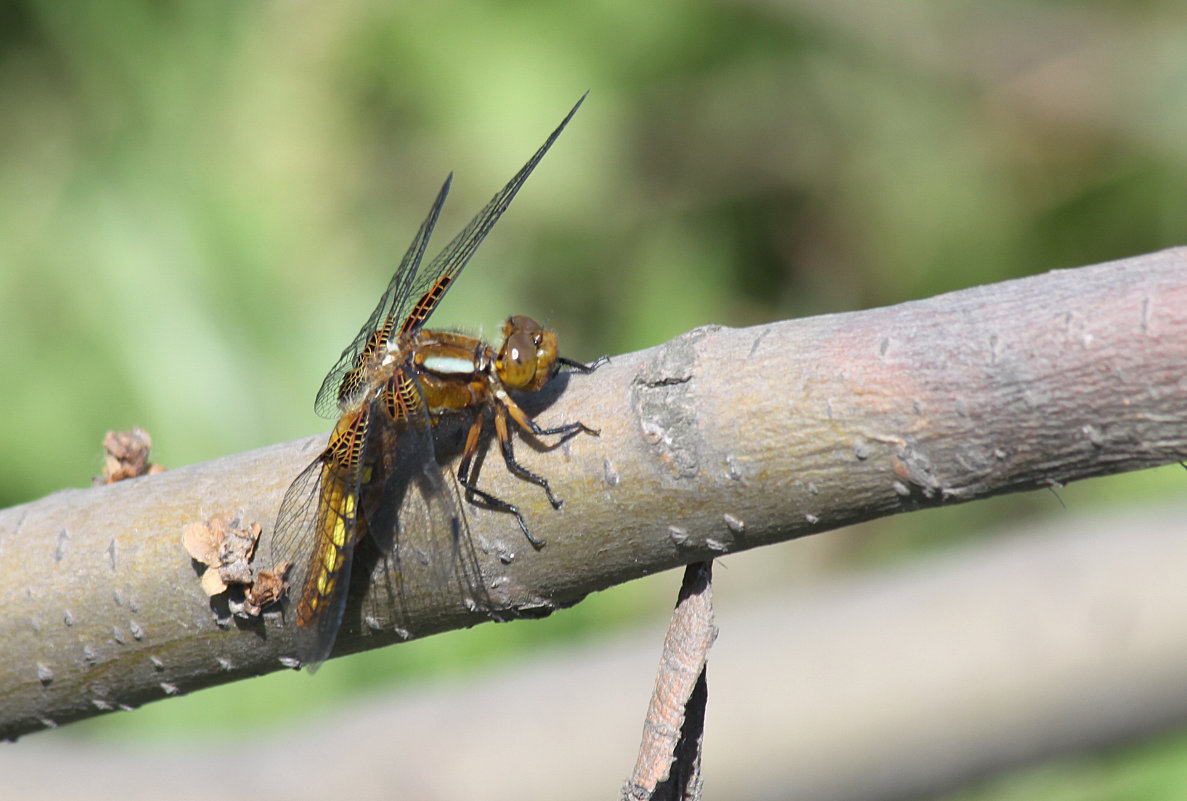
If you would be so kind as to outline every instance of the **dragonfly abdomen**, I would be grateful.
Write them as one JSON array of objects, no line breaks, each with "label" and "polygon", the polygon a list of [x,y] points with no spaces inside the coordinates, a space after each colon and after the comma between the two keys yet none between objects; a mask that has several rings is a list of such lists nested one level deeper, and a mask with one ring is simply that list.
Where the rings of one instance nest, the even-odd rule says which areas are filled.
[{"label": "dragonfly abdomen", "polygon": [[344,416],[335,427],[328,446],[322,457],[320,500],[317,521],[317,540],[311,568],[302,591],[297,610],[297,624],[302,627],[310,625],[333,595],[343,575],[343,567],[356,543],[360,529],[357,520],[359,488],[370,481],[372,470],[363,460],[366,437],[371,418],[370,411],[365,408],[353,415]]}]

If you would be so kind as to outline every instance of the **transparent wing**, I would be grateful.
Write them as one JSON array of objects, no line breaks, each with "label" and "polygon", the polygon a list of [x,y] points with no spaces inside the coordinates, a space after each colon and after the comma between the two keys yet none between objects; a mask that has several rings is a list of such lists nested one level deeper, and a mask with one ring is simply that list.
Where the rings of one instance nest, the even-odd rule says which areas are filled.
[{"label": "transparent wing", "polygon": [[452,474],[437,462],[433,436],[421,395],[420,409],[409,409],[408,424],[394,427],[391,433],[398,438],[398,449],[383,445],[385,461],[382,504],[373,507],[375,511],[368,519],[369,540],[376,550],[362,610],[364,626],[396,629],[406,636],[415,636],[437,630],[436,621],[467,610],[491,608]]},{"label": "transparent wing", "polygon": [[355,366],[375,331],[385,330],[383,339],[417,330],[423,326],[483,240],[507,208],[528,177],[558,137],[585,99],[584,94],[543,144],[507,184],[500,190],[450,243],[422,270],[418,266],[451,182],[447,179],[421,228],[368,321],[325,378],[314,405],[317,413],[326,417],[335,417],[339,410],[338,393],[342,380]]},{"label": "transparent wing", "polygon": [[469,261],[480,244],[507,208],[524,183],[564,129],[584,100],[583,95],[542,145],[504,187],[500,189],[467,225],[429,264],[412,282],[410,296],[421,298],[421,302],[412,307],[402,327],[403,332],[414,331],[423,325],[449,287]]},{"label": "transparent wing", "polygon": [[377,305],[352,342],[342,353],[323,381],[315,402],[315,413],[328,418],[337,417],[341,412],[338,394],[343,377],[359,364],[359,358],[374,333],[386,328],[387,336],[383,337],[384,343],[407,315],[412,305],[420,299],[416,286],[435,283],[436,276],[417,279],[424,253],[450,188],[452,172],[444,182],[426,217],[400,263]]},{"label": "transparent wing", "polygon": [[402,499],[387,534],[377,542],[381,549],[371,572],[362,610],[364,624],[372,628],[397,630],[406,639],[446,629],[449,621],[458,615],[477,610],[492,611],[464,514],[460,510],[452,476],[438,467],[410,477],[396,490]]}]

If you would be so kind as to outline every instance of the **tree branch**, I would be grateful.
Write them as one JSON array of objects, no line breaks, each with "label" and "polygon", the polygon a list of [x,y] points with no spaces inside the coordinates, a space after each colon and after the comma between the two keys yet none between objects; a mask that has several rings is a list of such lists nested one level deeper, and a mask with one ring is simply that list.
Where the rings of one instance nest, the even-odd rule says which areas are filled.
[{"label": "tree branch", "polygon": [[[533,552],[506,514],[469,509],[469,538],[491,604],[509,614],[539,615],[575,602],[589,592],[659,570],[903,511],[1163,464],[1187,457],[1187,250],[1176,250],[982,287],[888,308],[786,322],[748,329],[700,328],[653,349],[618,357],[591,376],[556,382],[540,411],[542,424],[581,420],[601,430],[601,437],[579,436],[552,453],[519,445],[523,465],[547,476],[566,505],[554,512],[537,488],[506,473],[494,458],[479,478],[484,488],[519,505],[533,531],[549,544]],[[96,489],[69,490],[0,513],[0,699],[0,735],[9,736],[282,667],[291,645],[279,613],[254,623],[217,622],[180,539],[185,525],[215,516],[261,522],[266,540],[286,486],[325,443],[322,435]],[[476,622],[488,617],[458,594],[410,593],[398,613],[373,600],[396,580],[380,562],[366,596],[355,601],[338,637],[338,655]]]}]

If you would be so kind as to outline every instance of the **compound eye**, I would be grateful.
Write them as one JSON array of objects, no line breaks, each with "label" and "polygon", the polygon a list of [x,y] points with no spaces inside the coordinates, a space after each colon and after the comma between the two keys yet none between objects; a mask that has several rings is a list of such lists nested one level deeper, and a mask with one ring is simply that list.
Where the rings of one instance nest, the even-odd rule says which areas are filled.
[{"label": "compound eye", "polygon": [[513,389],[521,389],[530,384],[534,378],[536,371],[537,349],[530,332],[521,330],[512,332],[505,342],[497,368],[500,377],[504,384]]},{"label": "compound eye", "polygon": [[503,333],[506,338],[517,332],[535,333],[541,331],[541,326],[534,319],[524,315],[513,315],[503,324]]}]

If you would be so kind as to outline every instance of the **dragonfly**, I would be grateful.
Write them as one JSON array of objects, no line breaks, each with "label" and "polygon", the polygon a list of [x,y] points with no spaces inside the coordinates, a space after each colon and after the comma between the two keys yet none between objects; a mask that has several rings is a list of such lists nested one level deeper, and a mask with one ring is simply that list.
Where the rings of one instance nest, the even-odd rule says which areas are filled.
[{"label": "dragonfly", "polygon": [[[582,433],[598,435],[581,421],[543,428],[514,399],[511,391],[532,392],[543,388],[563,367],[591,373],[605,358],[588,365],[559,356],[558,336],[526,315],[511,316],[502,327],[503,341],[498,348],[466,334],[423,327],[500,216],[584,101],[583,96],[531,158],[442,251],[426,264],[422,259],[453,179],[449,174],[372,314],[326,376],[314,404],[318,415],[337,419],[325,450],[295,479],[282,500],[272,539],[273,564],[290,563],[286,577],[298,659],[312,671],[329,656],[343,617],[356,547],[366,535],[398,562],[459,562],[465,523],[464,509],[437,458],[432,429],[445,419],[473,413],[455,477],[469,503],[509,513],[535,549],[544,543],[530,532],[518,507],[476,486],[475,465],[489,418],[507,470],[542,489],[554,509],[562,505],[545,478],[518,463],[513,451],[515,428],[536,438],[557,437],[556,444]],[[414,555],[399,533],[411,516],[420,516],[433,541]],[[466,584],[480,583],[473,570],[466,574]]]}]

